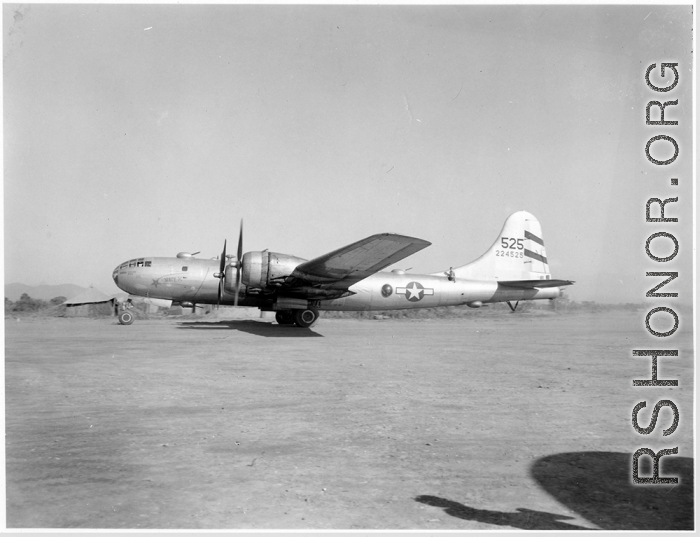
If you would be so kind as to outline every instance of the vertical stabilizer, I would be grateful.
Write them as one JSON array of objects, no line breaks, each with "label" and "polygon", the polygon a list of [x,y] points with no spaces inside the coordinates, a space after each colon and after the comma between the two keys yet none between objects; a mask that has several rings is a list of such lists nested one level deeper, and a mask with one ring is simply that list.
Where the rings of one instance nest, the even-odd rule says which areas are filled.
[{"label": "vertical stabilizer", "polygon": [[530,280],[551,279],[540,223],[533,215],[525,211],[518,211],[507,218],[501,231],[496,240],[486,253],[473,262],[454,269],[455,277],[462,279],[487,280]]}]

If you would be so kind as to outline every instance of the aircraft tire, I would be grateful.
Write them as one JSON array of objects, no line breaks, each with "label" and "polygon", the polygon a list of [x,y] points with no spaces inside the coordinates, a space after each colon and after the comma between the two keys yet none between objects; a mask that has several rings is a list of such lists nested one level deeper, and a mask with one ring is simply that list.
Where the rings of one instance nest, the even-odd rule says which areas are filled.
[{"label": "aircraft tire", "polygon": [[275,319],[279,325],[291,325],[295,322],[294,318],[294,314],[292,310],[283,310],[275,312]]},{"label": "aircraft tire", "polygon": [[134,316],[131,312],[127,311],[123,311],[119,313],[118,318],[120,324],[125,325],[131,325],[134,321]]},{"label": "aircraft tire", "polygon": [[299,327],[304,328],[308,328],[314,325],[314,323],[318,320],[319,316],[319,311],[313,308],[310,308],[302,310],[294,310],[294,323]]}]

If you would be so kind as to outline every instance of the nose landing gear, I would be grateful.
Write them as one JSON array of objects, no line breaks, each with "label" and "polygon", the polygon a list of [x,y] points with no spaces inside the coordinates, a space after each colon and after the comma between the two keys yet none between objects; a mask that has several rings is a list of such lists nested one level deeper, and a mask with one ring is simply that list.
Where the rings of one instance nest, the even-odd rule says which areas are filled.
[{"label": "nose landing gear", "polygon": [[124,310],[119,313],[118,318],[120,324],[125,325],[129,325],[133,323],[134,321],[134,316],[131,312],[127,310]]}]

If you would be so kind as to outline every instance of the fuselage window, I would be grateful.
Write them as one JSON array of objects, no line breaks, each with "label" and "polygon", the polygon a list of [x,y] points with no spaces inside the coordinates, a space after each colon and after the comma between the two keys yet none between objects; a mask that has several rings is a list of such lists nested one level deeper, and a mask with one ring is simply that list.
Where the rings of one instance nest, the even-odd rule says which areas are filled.
[{"label": "fuselage window", "polygon": [[188,270],[188,267],[187,266],[183,266],[182,269],[183,272]]}]

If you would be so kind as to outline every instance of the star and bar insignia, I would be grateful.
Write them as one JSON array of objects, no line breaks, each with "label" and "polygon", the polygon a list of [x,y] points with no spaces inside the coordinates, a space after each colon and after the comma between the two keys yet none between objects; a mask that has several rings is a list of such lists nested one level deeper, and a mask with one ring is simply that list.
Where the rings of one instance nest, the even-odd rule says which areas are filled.
[{"label": "star and bar insignia", "polygon": [[434,289],[430,288],[425,288],[421,283],[417,282],[411,282],[405,287],[396,287],[396,293],[405,295],[406,299],[411,302],[417,302],[421,300],[426,295],[430,296],[434,294]]}]

